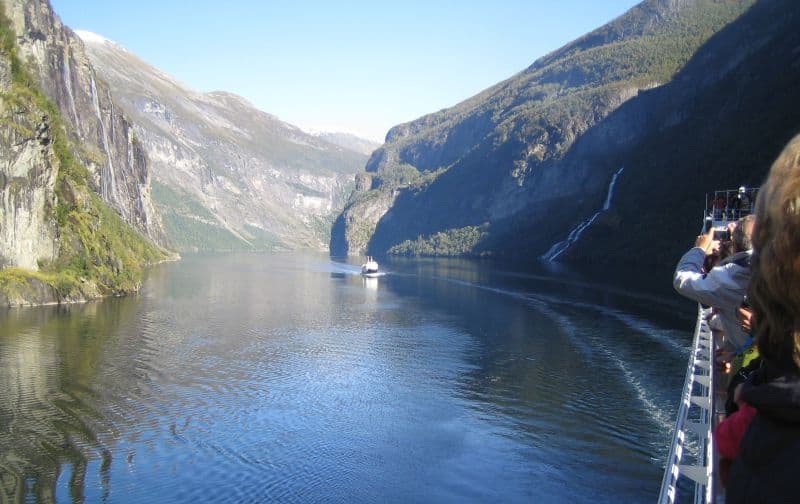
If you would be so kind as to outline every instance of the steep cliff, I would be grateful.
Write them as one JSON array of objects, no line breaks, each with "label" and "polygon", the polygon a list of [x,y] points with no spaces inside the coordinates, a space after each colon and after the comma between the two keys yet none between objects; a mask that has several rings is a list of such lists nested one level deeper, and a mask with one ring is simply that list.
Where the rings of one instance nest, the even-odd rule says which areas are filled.
[{"label": "steep cliff", "polygon": [[81,32],[90,58],[102,76],[112,87],[121,104],[136,121],[135,133],[143,143],[153,164],[154,198],[161,211],[170,241],[180,250],[266,249],[327,248],[331,221],[340,212],[353,185],[353,175],[362,170],[368,156],[308,134],[257,109],[241,97],[225,92],[200,93],[193,91],[135,56],[119,45],[94,34]]},{"label": "steep cliff", "polygon": [[38,81],[38,86],[57,107],[65,122],[70,139],[78,148],[74,154],[79,162],[88,168],[91,174],[91,181],[104,201],[114,208],[124,220],[155,241],[164,243],[163,230],[150,198],[150,171],[144,151],[135,137],[131,124],[114,103],[108,86],[96,77],[95,71],[85,54],[82,42],[54,13],[48,0],[5,0],[6,12],[12,23],[20,58]]},{"label": "steep cliff", "polygon": [[536,61],[530,68],[460,104],[391,129],[382,148],[373,153],[366,170],[374,173],[371,190],[355,195],[334,226],[331,248],[338,253],[471,254],[504,254],[519,244],[521,226],[535,230],[533,236],[525,236],[527,252],[542,254],[558,238],[602,205],[611,177],[618,170],[620,159],[612,154],[640,139],[647,125],[635,110],[623,122],[606,120],[632,98],[669,82],[702,44],[754,3],[750,0],[647,0],[611,23]]},{"label": "steep cliff", "polygon": [[16,35],[12,21],[0,10],[0,306],[75,301],[136,290],[141,280],[143,265],[163,258],[164,254],[130,226],[97,195],[97,177],[75,156],[83,150],[73,140],[72,127],[63,119],[59,109],[42,91],[35,58],[21,59],[24,53],[16,43],[26,38]]},{"label": "steep cliff", "polygon": [[[669,83],[628,102],[606,120],[609,125],[624,125],[641,131],[634,141],[623,145],[609,155],[610,162],[626,166],[615,190],[613,209],[586,230],[581,239],[565,252],[563,259],[576,264],[618,263],[633,268],[647,267],[665,283],[679,257],[692,243],[700,228],[706,194],[719,189],[735,189],[741,186],[756,187],[763,181],[772,163],[788,141],[800,131],[800,29],[800,3],[793,0],[759,0],[753,7],[710,39]],[[520,232],[525,234],[534,228],[521,226]]]},{"label": "steep cliff", "polygon": [[[51,147],[51,121],[46,111],[32,106],[22,93],[11,93],[15,83],[12,74],[19,72],[10,57],[2,57],[0,62],[0,161],[0,218],[0,269],[11,266],[33,270],[38,269],[39,261],[50,261],[57,256],[56,244],[57,228],[51,211],[56,204],[55,187],[59,164]],[[8,40],[5,47],[13,47],[13,40]]]}]

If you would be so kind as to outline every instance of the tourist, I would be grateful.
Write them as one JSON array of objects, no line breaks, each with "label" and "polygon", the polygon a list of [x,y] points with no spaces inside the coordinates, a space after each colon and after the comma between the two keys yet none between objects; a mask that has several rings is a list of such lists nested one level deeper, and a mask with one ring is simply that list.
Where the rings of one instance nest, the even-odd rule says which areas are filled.
[{"label": "tourist", "polygon": [[707,256],[719,254],[719,242],[713,239],[714,230],[710,229],[708,233],[698,236],[694,246],[680,259],[673,278],[674,288],[682,295],[700,303],[716,308],[725,334],[725,349],[731,353],[741,352],[745,349],[749,340],[748,334],[741,330],[736,313],[747,290],[750,276],[751,235],[753,227],[753,217],[746,217],[739,222],[733,232],[731,239],[734,253],[709,270],[702,270]]},{"label": "tourist", "polygon": [[739,201],[738,205],[741,217],[751,213],[751,202],[749,197],[744,186],[739,188],[739,193],[737,197]]},{"label": "tourist", "polygon": [[756,201],[756,221],[753,239],[752,277],[748,296],[752,308],[755,333],[762,364],[741,387],[736,398],[745,407],[724,421],[717,430],[718,446],[732,441],[725,438],[726,423],[740,424],[734,430],[740,431],[741,445],[733,445],[735,458],[731,469],[726,499],[728,503],[777,502],[798,502],[796,479],[800,471],[800,358],[800,233],[800,136],[796,136],[787,146],[773,165]]},{"label": "tourist", "polygon": [[722,219],[725,214],[726,203],[727,203],[725,198],[721,193],[716,196],[713,202],[713,207],[714,219],[718,220]]}]

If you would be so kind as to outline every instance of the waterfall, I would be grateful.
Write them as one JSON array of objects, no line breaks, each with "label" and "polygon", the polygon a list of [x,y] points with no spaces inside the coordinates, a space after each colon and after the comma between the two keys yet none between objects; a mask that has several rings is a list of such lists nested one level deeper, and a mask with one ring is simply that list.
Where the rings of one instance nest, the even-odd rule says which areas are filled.
[{"label": "waterfall", "polygon": [[75,103],[75,102],[71,72],[71,68],[69,60],[69,54],[65,52],[64,56],[63,67],[64,78],[66,85],[66,89],[69,100],[70,111],[71,111],[73,118],[75,127],[77,128],[79,124]]},{"label": "waterfall", "polygon": [[[101,196],[106,201],[113,201],[118,204],[118,198],[116,192],[116,186],[115,173],[112,158],[109,147],[109,143],[106,128],[102,118],[94,74],[92,73],[90,79],[92,98],[95,111],[101,130],[101,141],[103,148],[108,160],[108,166],[109,176],[107,180],[110,184],[105,181],[101,173]],[[111,197],[109,199],[109,188]]]},{"label": "waterfall", "polygon": [[613,195],[613,191],[619,175],[623,172],[624,167],[620,167],[613,175],[609,184],[607,195],[601,210],[597,211],[588,219],[582,222],[571,231],[565,240],[556,243],[541,257],[544,261],[553,262],[573,244],[578,241],[581,235],[597,218],[601,213],[610,209]]},{"label": "waterfall", "polygon": [[613,194],[614,187],[616,183],[618,177],[621,173],[625,167],[622,167],[614,173],[610,182],[606,199],[603,206],[602,210],[605,211],[609,210],[611,205]]}]

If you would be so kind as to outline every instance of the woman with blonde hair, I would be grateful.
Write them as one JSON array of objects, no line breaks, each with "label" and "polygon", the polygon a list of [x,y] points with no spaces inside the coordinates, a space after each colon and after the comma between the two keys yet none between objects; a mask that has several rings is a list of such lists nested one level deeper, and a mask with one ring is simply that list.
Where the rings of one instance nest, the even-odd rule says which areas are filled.
[{"label": "woman with blonde hair", "polygon": [[800,502],[800,490],[797,485],[800,472],[800,134],[790,141],[773,165],[756,201],[756,219],[753,237],[754,252],[751,264],[752,272],[749,295],[754,314],[756,339],[763,364],[742,386],[737,399],[756,410],[744,434],[731,470],[726,499],[728,503],[752,502]]}]

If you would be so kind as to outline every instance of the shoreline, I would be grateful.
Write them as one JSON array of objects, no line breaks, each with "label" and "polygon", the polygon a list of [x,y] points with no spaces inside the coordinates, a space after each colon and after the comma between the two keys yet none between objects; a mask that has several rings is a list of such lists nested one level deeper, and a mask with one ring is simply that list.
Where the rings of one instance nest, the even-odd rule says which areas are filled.
[{"label": "shoreline", "polygon": [[[119,292],[108,294],[86,295],[98,289],[97,285],[93,283],[84,290],[78,287],[77,297],[61,297],[55,286],[35,276],[37,272],[25,270],[19,270],[27,277],[23,280],[27,285],[27,293],[31,296],[21,295],[11,296],[10,293],[0,291],[0,300],[3,300],[0,309],[11,310],[13,309],[82,304],[114,297],[124,297],[137,294],[142,286],[141,280],[135,290]],[[181,261],[182,257],[178,252],[172,252],[162,259],[146,265],[144,269],[150,268],[164,263]],[[86,285],[90,281],[83,279],[78,279],[82,285]]]}]

